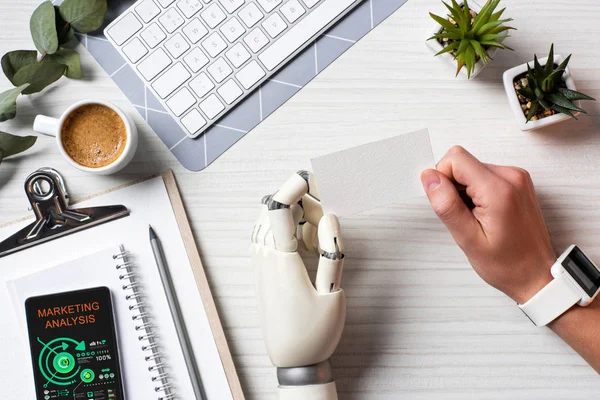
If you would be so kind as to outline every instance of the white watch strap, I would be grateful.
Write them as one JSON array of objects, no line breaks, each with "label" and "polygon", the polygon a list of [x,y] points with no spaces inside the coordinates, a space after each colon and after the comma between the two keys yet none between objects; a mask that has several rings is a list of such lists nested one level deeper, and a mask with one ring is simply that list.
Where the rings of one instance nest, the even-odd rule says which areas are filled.
[{"label": "white watch strap", "polygon": [[566,272],[561,274],[553,280],[528,301],[524,304],[518,306],[530,319],[536,326],[545,326],[562,314],[579,301],[582,297],[581,291]]}]

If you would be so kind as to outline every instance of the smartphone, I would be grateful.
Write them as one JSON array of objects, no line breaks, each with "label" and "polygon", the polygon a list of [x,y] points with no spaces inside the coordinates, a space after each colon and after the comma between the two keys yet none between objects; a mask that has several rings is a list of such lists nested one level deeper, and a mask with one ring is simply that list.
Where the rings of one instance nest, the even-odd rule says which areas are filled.
[{"label": "smartphone", "polygon": [[27,298],[25,305],[37,400],[63,399],[108,400],[124,400],[122,381],[114,319],[110,290],[106,287],[98,287],[88,289]]}]

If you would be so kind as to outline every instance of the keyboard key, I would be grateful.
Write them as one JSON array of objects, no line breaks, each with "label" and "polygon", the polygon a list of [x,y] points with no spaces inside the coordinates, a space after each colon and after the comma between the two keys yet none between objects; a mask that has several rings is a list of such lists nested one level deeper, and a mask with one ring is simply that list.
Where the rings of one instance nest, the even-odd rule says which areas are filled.
[{"label": "keyboard key", "polygon": [[181,63],[177,63],[169,69],[162,75],[156,79],[152,86],[159,96],[164,99],[172,93],[191,77],[190,73],[187,70]]},{"label": "keyboard key", "polygon": [[270,13],[273,9],[280,4],[281,4],[282,0],[258,0],[258,2],[263,9],[264,9],[266,13]]},{"label": "keyboard key", "polygon": [[135,38],[122,48],[123,51],[132,63],[136,63],[144,56],[148,53],[148,50],[138,38]]},{"label": "keyboard key", "polygon": [[230,49],[225,53],[226,56],[236,69],[245,63],[251,56],[249,52],[246,49],[241,43],[237,43]]},{"label": "keyboard key", "polygon": [[147,81],[150,81],[172,63],[171,58],[165,53],[163,49],[159,49],[153,53],[140,63],[137,67],[140,72]]},{"label": "keyboard key", "polygon": [[262,23],[263,28],[264,28],[272,39],[276,37],[287,28],[287,24],[283,20],[276,12]]},{"label": "keyboard key", "polygon": [[305,5],[309,8],[311,8],[318,3],[319,3],[320,0],[302,0]]},{"label": "keyboard key", "polygon": [[260,67],[257,61],[253,60],[245,67],[240,70],[235,76],[245,89],[249,89],[257,83],[260,79],[266,75],[264,70]]},{"label": "keyboard key", "polygon": [[190,82],[189,86],[196,94],[199,98],[203,97],[211,91],[215,86],[206,73],[202,72],[195,79]]},{"label": "keyboard key", "polygon": [[136,13],[138,14],[143,21],[147,23],[154,19],[155,17],[159,15],[161,11],[159,7],[155,4],[153,0],[144,0],[138,4],[135,8]]},{"label": "keyboard key", "polygon": [[200,104],[200,108],[205,114],[209,119],[213,119],[221,112],[225,109],[225,107],[215,94],[211,94],[207,99]]},{"label": "keyboard key", "polygon": [[197,102],[195,98],[188,89],[184,87],[166,102],[167,105],[176,116],[180,116]]},{"label": "keyboard key", "polygon": [[169,52],[173,58],[178,58],[188,50],[190,46],[181,34],[177,32],[172,38],[165,42],[165,47]]},{"label": "keyboard key", "polygon": [[159,44],[165,39],[166,39],[166,35],[160,27],[155,23],[150,24],[141,34],[141,36],[150,48],[154,48]]},{"label": "keyboard key", "polygon": [[210,56],[214,58],[224,50],[226,49],[227,45],[218,33],[214,32],[206,39],[202,43],[202,45],[206,50]]},{"label": "keyboard key", "polygon": [[237,39],[246,32],[245,30],[237,18],[233,17],[219,28],[229,42],[233,43]]},{"label": "keyboard key", "polygon": [[335,19],[354,4],[356,0],[328,0],[316,8],[303,19],[273,42],[258,58],[268,70],[272,71],[296,51],[307,43],[313,41],[315,36],[331,23]]},{"label": "keyboard key", "polygon": [[209,73],[217,83],[221,82],[230,75],[233,71],[226,61],[221,57],[208,67],[207,70]]},{"label": "keyboard key", "polygon": [[158,0],[159,4],[164,8],[166,8],[176,0]]},{"label": "keyboard key", "polygon": [[237,85],[233,79],[230,79],[220,87],[217,91],[219,94],[227,104],[232,104],[236,99],[240,97],[243,93],[242,89]]},{"label": "keyboard key", "polygon": [[209,6],[206,10],[201,13],[202,18],[207,24],[210,28],[214,28],[219,25],[222,21],[226,19],[226,15],[216,3]]},{"label": "keyboard key", "polygon": [[183,124],[191,135],[192,135],[199,131],[202,127],[206,125],[206,121],[203,117],[198,110],[194,109],[189,113],[181,119],[182,125]]},{"label": "keyboard key", "polygon": [[233,13],[240,7],[244,4],[244,0],[219,0],[220,4],[225,8],[227,12],[231,14]]},{"label": "keyboard key", "polygon": [[184,61],[192,71],[192,72],[196,73],[209,62],[209,60],[202,51],[198,48],[194,48],[193,50],[184,57]]},{"label": "keyboard key", "polygon": [[179,8],[186,18],[190,18],[196,14],[203,7],[202,3],[198,0],[181,0],[177,2],[177,7]]},{"label": "keyboard key", "polygon": [[257,23],[262,19],[264,15],[258,8],[254,2],[250,3],[239,12],[239,16],[247,27],[249,28],[253,26]]},{"label": "keyboard key", "polygon": [[284,15],[287,20],[291,23],[295,22],[299,18],[305,13],[305,10],[300,3],[296,0],[290,0],[282,6],[280,10]]},{"label": "keyboard key", "polygon": [[172,33],[182,25],[183,25],[185,21],[184,19],[175,8],[171,8],[160,17],[159,21],[162,25],[167,31],[168,33]]},{"label": "keyboard key", "polygon": [[246,43],[254,53],[258,52],[260,50],[268,44],[269,42],[268,38],[264,34],[259,28],[256,28],[248,34],[244,39]]},{"label": "keyboard key", "polygon": [[117,22],[107,31],[108,35],[112,38],[117,45],[120,45],[124,43],[142,28],[142,24],[133,13],[128,13]]},{"label": "keyboard key", "polygon": [[191,22],[182,29],[184,33],[190,41],[190,42],[194,44],[198,42],[202,38],[208,34],[208,31],[198,18],[194,18]]}]

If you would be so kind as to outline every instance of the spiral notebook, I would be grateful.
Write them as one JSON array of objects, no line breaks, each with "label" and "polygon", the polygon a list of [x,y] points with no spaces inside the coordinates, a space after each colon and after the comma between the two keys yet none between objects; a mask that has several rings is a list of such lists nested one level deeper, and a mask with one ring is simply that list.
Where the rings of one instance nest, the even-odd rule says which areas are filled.
[{"label": "spiral notebook", "polygon": [[[161,281],[149,243],[148,224],[152,224],[161,240],[208,400],[240,400],[244,399],[224,335],[175,183],[171,172],[156,177],[76,203],[80,206],[125,204],[131,212],[130,216],[25,250],[0,259],[0,266],[15,313],[8,306],[0,310],[0,329],[8,333],[0,351],[0,359],[12,359],[9,367],[0,366],[0,373],[10,376],[14,387],[8,388],[8,399],[35,398],[24,305],[28,297],[103,286],[110,288],[115,318],[122,373],[126,400],[194,399],[192,386]],[[0,240],[31,221],[25,220],[7,227],[0,227]]]}]

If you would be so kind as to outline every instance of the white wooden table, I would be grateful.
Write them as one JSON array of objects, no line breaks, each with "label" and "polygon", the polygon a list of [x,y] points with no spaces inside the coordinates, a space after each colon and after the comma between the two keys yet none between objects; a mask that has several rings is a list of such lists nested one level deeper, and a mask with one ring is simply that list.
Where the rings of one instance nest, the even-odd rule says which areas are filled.
[{"label": "white wooden table", "polygon": [[[275,190],[293,171],[310,168],[310,157],[425,127],[429,128],[436,158],[440,158],[452,144],[461,144],[487,162],[521,165],[531,171],[556,247],[562,249],[572,242],[580,244],[595,260],[600,258],[600,102],[586,103],[589,115],[539,132],[524,134],[518,130],[503,91],[501,75],[505,69],[532,59],[534,51],[544,56],[553,42],[557,53],[574,54],[570,65],[579,89],[600,100],[600,3],[594,0],[559,0],[503,1],[518,30],[507,42],[516,52],[499,52],[492,64],[473,81],[458,80],[442,61],[434,59],[423,43],[431,27],[428,11],[441,12],[439,0],[412,0],[350,50],[310,84],[203,172],[191,173],[182,168],[94,60],[81,48],[86,80],[72,81],[65,79],[44,93],[19,100],[19,118],[1,125],[1,130],[28,135],[36,113],[56,116],[70,104],[83,98],[100,97],[114,102],[135,116],[141,138],[137,157],[125,171],[110,177],[92,177],[67,166],[51,138],[41,137],[35,147],[25,155],[4,161],[0,166],[0,223],[27,214],[22,184],[26,175],[42,166],[55,167],[63,173],[74,199],[168,168],[175,171],[247,398],[252,399],[275,399],[276,378],[262,344],[248,252],[249,239],[261,196]],[[343,283],[348,299],[348,320],[343,339],[333,361],[341,399],[504,399],[508,398],[585,399],[597,397],[599,378],[579,357],[548,330],[534,328],[513,303],[477,277],[423,197],[343,220],[347,257]],[[32,46],[27,21],[38,0],[0,0],[0,53]],[[18,400],[19,371],[13,371],[2,352],[0,370],[1,397]],[[8,80],[1,78],[0,89],[9,88]]]}]

